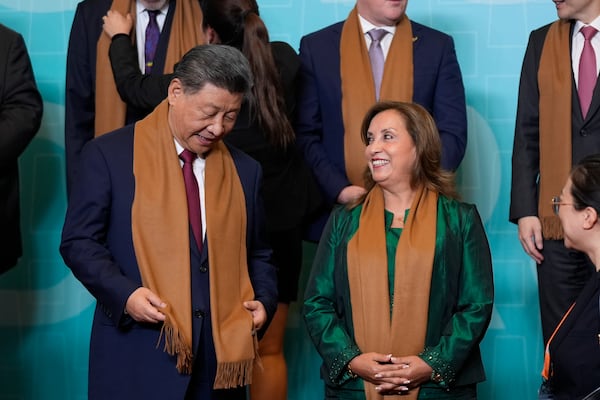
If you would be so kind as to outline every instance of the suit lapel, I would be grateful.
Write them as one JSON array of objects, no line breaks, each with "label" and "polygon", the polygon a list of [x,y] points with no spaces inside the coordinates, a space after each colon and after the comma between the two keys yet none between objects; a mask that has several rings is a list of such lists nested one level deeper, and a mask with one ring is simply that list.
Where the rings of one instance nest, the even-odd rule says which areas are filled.
[{"label": "suit lapel", "polygon": [[413,38],[413,64],[416,64],[416,61],[414,60],[417,56],[419,54],[417,50],[420,47],[425,43],[426,39],[425,37],[422,37],[423,33],[424,33],[422,29],[417,25],[411,21],[411,25]]},{"label": "suit lapel", "polygon": [[599,80],[596,85],[594,91],[591,103],[586,117],[584,120],[584,127],[587,123],[587,122],[591,120],[598,111],[600,107],[600,80]]}]

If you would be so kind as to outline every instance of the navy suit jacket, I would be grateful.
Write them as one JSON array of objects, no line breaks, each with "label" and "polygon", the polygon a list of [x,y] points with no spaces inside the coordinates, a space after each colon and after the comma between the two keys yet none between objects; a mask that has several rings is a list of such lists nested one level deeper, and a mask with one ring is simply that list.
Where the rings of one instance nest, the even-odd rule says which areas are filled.
[{"label": "navy suit jacket", "polygon": [[[84,144],[94,137],[95,99],[96,64],[97,59],[96,52],[98,39],[103,32],[102,27],[102,18],[110,8],[113,0],[84,0],[77,5],[69,40],[66,69],[65,120],[65,143],[67,174],[67,188],[70,190],[80,153]],[[158,42],[154,64],[153,73],[162,74],[164,66],[169,37],[176,0],[170,0],[168,13]],[[128,107],[126,117],[126,123],[131,123],[143,118],[149,111]]]},{"label": "navy suit jacket", "polygon": [[[216,367],[211,325],[209,279],[210,267],[205,244],[202,255],[192,243],[191,256],[193,343],[195,360],[193,376],[178,374],[174,357],[167,354],[159,341],[161,324],[140,324],[124,314],[126,302],[131,293],[142,285],[132,241],[131,214],[135,182],[133,174],[133,124],[90,141],[84,148],[76,180],[73,186],[63,232],[60,250],[65,262],[74,274],[97,300],[90,345],[89,399],[142,399],[184,398],[186,391],[191,390],[199,395],[191,398],[210,398]],[[246,200],[248,264],[250,278],[255,292],[255,299],[263,302],[270,320],[277,304],[275,269],[270,262],[271,251],[264,241],[264,216],[259,193],[261,174],[259,164],[238,150],[230,148],[242,184]]]},{"label": "navy suit jacket", "polygon": [[[301,73],[296,125],[297,139],[327,201],[334,205],[341,190],[350,184],[345,172],[344,149],[344,130],[341,106],[340,41],[344,22],[339,22],[302,38],[300,45]],[[411,21],[414,40],[413,51],[414,77],[413,101],[425,107],[434,116],[442,142],[442,166],[453,171],[458,167],[464,155],[467,139],[467,125],[465,95],[460,68],[456,56],[453,40],[451,36]],[[309,239],[318,240],[328,212],[321,216],[309,234]]]}]

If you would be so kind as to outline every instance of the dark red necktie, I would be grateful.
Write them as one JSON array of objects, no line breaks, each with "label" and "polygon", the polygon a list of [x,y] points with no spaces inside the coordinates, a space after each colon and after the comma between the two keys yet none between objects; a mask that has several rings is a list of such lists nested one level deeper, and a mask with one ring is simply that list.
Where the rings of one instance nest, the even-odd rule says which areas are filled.
[{"label": "dark red necktie", "polygon": [[145,74],[150,74],[152,69],[157,46],[159,39],[160,34],[160,30],[158,25],[157,18],[158,14],[160,14],[160,10],[145,10],[148,12],[149,20],[145,33]]},{"label": "dark red necktie", "polygon": [[188,210],[188,216],[195,240],[199,251],[202,252],[202,225],[201,208],[199,194],[199,189],[197,181],[193,171],[193,163],[197,156],[198,155],[186,149],[178,156],[184,161],[183,168],[183,173],[186,191]]},{"label": "dark red necktie", "polygon": [[586,26],[581,29],[581,31],[585,39],[579,65],[578,90],[579,99],[583,117],[585,118],[589,109],[597,79],[597,74],[596,57],[594,49],[591,43],[591,40],[598,31],[592,26]]}]

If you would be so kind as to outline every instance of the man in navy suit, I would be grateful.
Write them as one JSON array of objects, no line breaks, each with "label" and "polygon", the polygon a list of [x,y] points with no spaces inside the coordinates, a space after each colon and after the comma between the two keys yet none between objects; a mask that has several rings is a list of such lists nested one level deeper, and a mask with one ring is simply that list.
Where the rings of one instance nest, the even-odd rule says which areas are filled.
[{"label": "man in navy suit", "polygon": [[[302,61],[297,120],[295,126],[300,146],[308,163],[311,167],[322,191],[330,205],[350,203],[364,194],[362,182],[354,180],[348,173],[347,167],[351,158],[362,158],[362,154],[345,155],[345,135],[359,136],[359,128],[354,127],[350,133],[345,125],[349,113],[342,110],[355,110],[354,103],[364,102],[357,117],[361,119],[369,106],[376,101],[375,92],[351,93],[351,89],[363,81],[373,82],[368,55],[351,65],[343,60],[344,38],[350,24],[357,25],[363,43],[355,42],[356,52],[366,53],[372,42],[369,30],[383,28],[387,34],[380,40],[385,63],[381,88],[381,100],[415,101],[425,107],[434,117],[443,143],[442,166],[452,171],[458,167],[464,155],[467,139],[467,124],[464,88],[452,38],[447,35],[417,23],[408,21],[405,11],[408,0],[389,1],[379,0],[357,0],[355,8],[345,20],[303,37],[300,44],[300,56]],[[412,82],[403,99],[390,92],[386,93],[386,86],[393,82]],[[318,241],[328,214],[327,210],[311,228],[307,238]],[[397,49],[404,45],[407,51],[399,55],[412,57],[412,63],[403,67],[408,72],[405,76],[393,59],[399,56]],[[362,73],[350,76],[356,68],[361,68]],[[344,80],[345,68],[351,69]],[[399,28],[403,35],[397,35]]]},{"label": "man in navy suit", "polygon": [[[265,243],[263,208],[260,200],[261,172],[258,163],[240,151],[227,147],[221,140],[233,127],[244,96],[249,93],[252,78],[247,60],[239,51],[228,46],[208,45],[195,47],[183,57],[169,86],[168,98],[143,120],[87,142],[82,152],[79,172],[73,186],[65,222],[60,250],[68,267],[97,300],[90,345],[89,399],[245,399],[245,388],[251,376],[257,336],[261,336],[278,304],[275,271],[270,261],[271,251]],[[186,191],[191,187],[182,173],[183,153],[191,154],[195,195],[201,210],[194,211]],[[195,216],[202,226],[198,230],[192,220]]]}]

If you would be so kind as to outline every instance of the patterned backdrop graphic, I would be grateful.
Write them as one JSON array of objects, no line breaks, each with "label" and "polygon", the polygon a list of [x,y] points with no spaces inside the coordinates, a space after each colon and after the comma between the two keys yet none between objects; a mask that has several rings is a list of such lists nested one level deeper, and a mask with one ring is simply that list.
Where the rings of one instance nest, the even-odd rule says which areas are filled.
[{"label": "patterned backdrop graphic", "polygon": [[[58,248],[66,204],[64,144],[64,107],[65,63],[69,33],[77,0],[0,0],[0,22],[23,34],[30,53],[37,81],[44,100],[44,116],[41,130],[20,159],[22,187],[22,220],[25,254],[18,267],[0,277],[0,399],[86,399],[89,333],[94,300],[73,277],[60,258]],[[541,379],[542,349],[537,297],[535,265],[523,252],[518,241],[516,227],[507,221],[511,170],[510,164],[519,73],[529,31],[557,18],[553,3],[548,0],[411,0],[408,6],[408,15],[414,20],[453,35],[465,83],[468,107],[469,139],[466,157],[458,173],[459,187],[464,199],[477,204],[485,224],[493,255],[496,298],[492,322],[481,346],[488,380],[479,386],[480,399],[533,399]],[[297,49],[302,36],[346,17],[354,2],[349,0],[259,0],[261,14],[267,23],[272,39],[286,41]],[[289,364],[290,400],[317,399],[323,394],[318,372],[320,361],[306,334],[298,304],[293,304],[286,337],[286,353]],[[311,266],[304,265],[301,290]],[[306,245],[306,253],[310,256],[315,247]]]}]

